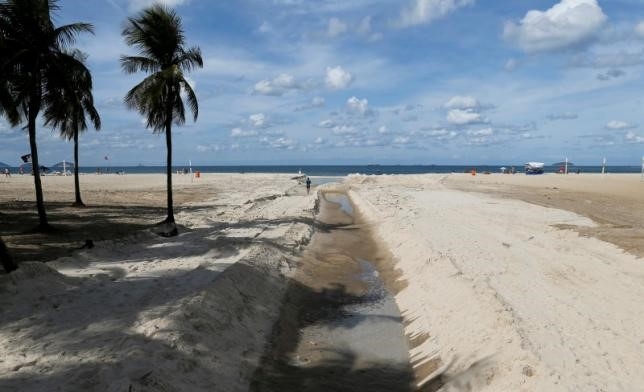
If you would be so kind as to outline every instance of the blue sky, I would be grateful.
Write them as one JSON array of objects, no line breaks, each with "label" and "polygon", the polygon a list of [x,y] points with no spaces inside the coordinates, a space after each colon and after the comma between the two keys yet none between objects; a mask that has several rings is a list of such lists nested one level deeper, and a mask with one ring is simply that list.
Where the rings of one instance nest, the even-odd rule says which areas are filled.
[{"label": "blue sky", "polygon": [[[639,0],[495,0],[411,0],[389,1],[365,0],[165,0],[182,17],[188,44],[201,47],[205,67],[188,75],[201,103],[198,121],[173,129],[175,163],[203,165],[248,164],[512,164],[528,161],[557,162],[567,157],[577,164],[600,164],[603,157],[613,164],[638,165],[644,153],[644,79],[644,2]],[[134,54],[119,35],[125,20],[153,1],[141,0],[61,0],[56,24],[84,21],[95,25],[95,36],[84,36],[76,46],[89,54],[89,64],[94,76],[94,94],[104,127],[98,132],[90,130],[81,136],[81,165],[102,165],[107,155],[112,165],[165,164],[165,138],[146,129],[144,119],[122,105],[124,95],[144,74],[123,75],[118,61],[121,54]],[[0,121],[0,161],[17,165],[19,155],[29,152],[27,134]],[[49,164],[72,158],[72,146],[47,128],[38,127],[38,142],[42,163]]]}]

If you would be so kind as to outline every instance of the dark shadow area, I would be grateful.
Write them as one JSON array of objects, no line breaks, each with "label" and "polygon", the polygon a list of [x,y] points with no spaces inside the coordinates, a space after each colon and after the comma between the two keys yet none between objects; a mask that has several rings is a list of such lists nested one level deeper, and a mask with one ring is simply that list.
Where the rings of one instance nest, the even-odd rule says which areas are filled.
[{"label": "dark shadow area", "polygon": [[33,203],[27,202],[12,202],[12,203],[0,205],[0,209],[7,212],[0,214],[0,234],[5,240],[16,262],[29,261],[49,261],[69,254],[78,249],[89,239],[96,241],[117,239],[151,227],[165,211],[163,208],[125,205],[98,205],[78,209],[70,208],[69,203],[47,203],[47,211],[49,220],[54,230],[48,233],[40,233],[33,230],[38,224],[38,217],[33,208]]},{"label": "dark shadow area", "polygon": [[400,366],[388,363],[359,363],[355,353],[347,351],[337,351],[325,354],[326,359],[314,365],[308,365],[305,358],[303,363],[293,363],[293,357],[301,341],[301,331],[309,325],[324,325],[331,328],[358,328],[365,316],[357,316],[345,310],[346,305],[366,304],[380,300],[376,295],[355,295],[348,292],[343,286],[317,291],[294,280],[290,280],[284,303],[280,311],[279,321],[275,324],[269,347],[252,379],[250,390],[256,392],[281,391],[285,392],[308,391],[312,392],[333,391],[392,391],[413,391],[414,374],[410,366]]},{"label": "dark shadow area", "polygon": [[[133,280],[125,282],[102,280],[83,282],[79,279],[63,277],[67,287],[43,298],[32,314],[2,320],[4,329],[27,331],[28,337],[21,340],[45,358],[58,357],[61,361],[55,366],[46,367],[29,357],[0,378],[0,391],[44,391],[53,390],[76,391],[108,390],[163,391],[245,390],[252,371],[261,351],[256,334],[268,335],[287,283],[272,264],[241,261],[220,272],[198,269],[174,276]],[[136,331],[144,312],[146,320],[162,319],[157,329],[146,328],[146,334]],[[80,301],[87,311],[80,317],[73,311]],[[54,314],[37,311],[39,307],[57,310]],[[264,254],[278,259],[280,252],[273,251]],[[167,311],[158,308],[169,305]]]}]

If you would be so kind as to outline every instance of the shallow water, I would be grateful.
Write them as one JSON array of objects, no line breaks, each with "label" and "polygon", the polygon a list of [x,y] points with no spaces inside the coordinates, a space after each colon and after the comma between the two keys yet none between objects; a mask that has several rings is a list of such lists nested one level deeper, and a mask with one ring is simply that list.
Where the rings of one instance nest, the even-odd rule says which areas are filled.
[{"label": "shallow water", "polygon": [[347,195],[333,192],[322,195],[319,217],[324,217],[324,227],[316,232],[303,256],[298,271],[289,288],[279,321],[275,326],[272,340],[260,367],[254,375],[251,390],[256,391],[412,391],[414,376],[409,361],[409,348],[400,313],[391,294],[381,280],[376,260],[383,261],[377,245],[367,230],[363,229]]},{"label": "shallow water", "polygon": [[323,197],[328,201],[334,203],[339,204],[341,210],[350,216],[353,217],[354,210],[349,198],[346,194],[333,192],[325,193]]}]

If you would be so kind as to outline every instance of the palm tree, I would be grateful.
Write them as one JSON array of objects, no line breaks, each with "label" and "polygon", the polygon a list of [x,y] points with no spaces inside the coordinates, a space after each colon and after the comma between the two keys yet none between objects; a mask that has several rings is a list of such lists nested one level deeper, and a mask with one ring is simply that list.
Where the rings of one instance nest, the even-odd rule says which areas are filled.
[{"label": "palm tree", "polygon": [[[87,129],[87,116],[95,129],[99,130],[101,126],[100,117],[94,105],[92,91],[92,79],[90,73],[77,70],[64,75],[69,79],[65,84],[66,88],[61,90],[58,99],[54,101],[46,108],[44,113],[45,125],[59,130],[62,137],[74,141],[74,169],[75,201],[73,205],[79,207],[85,206],[81,198],[79,179],[78,139],[79,133]],[[84,61],[86,56],[77,51],[73,53],[80,61]]]},{"label": "palm tree", "polygon": [[0,0],[0,104],[4,107],[0,111],[9,121],[12,126],[17,126],[26,121],[29,138],[39,220],[38,230],[50,230],[44,205],[36,140],[36,120],[42,108],[46,108],[58,99],[60,90],[68,79],[64,76],[73,70],[90,73],[82,62],[65,49],[73,45],[77,34],[84,32],[91,33],[93,29],[90,24],[78,23],[55,27],[50,15],[59,9],[56,0]]},{"label": "palm tree", "polygon": [[158,4],[143,10],[135,18],[129,18],[122,33],[127,44],[136,48],[139,56],[121,56],[121,63],[124,73],[131,74],[141,71],[151,74],[130,90],[125,97],[125,103],[131,108],[136,110],[147,118],[147,127],[152,129],[154,133],[165,132],[167,151],[167,217],[162,223],[167,224],[168,230],[164,235],[177,235],[177,230],[174,218],[172,191],[172,124],[181,125],[185,123],[185,110],[182,94],[183,92],[196,122],[198,114],[198,103],[195,93],[184,77],[184,71],[189,71],[197,67],[204,67],[199,47],[185,48],[185,39],[180,17],[172,10]]}]

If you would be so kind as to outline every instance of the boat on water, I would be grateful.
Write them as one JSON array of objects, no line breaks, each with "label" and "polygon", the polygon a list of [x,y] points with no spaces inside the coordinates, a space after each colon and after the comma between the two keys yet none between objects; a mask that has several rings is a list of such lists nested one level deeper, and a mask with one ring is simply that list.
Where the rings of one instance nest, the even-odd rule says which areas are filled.
[{"label": "boat on water", "polygon": [[544,172],[544,166],[545,164],[541,162],[529,162],[525,164],[525,174],[528,175],[536,175],[543,174]]}]

